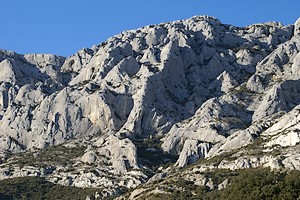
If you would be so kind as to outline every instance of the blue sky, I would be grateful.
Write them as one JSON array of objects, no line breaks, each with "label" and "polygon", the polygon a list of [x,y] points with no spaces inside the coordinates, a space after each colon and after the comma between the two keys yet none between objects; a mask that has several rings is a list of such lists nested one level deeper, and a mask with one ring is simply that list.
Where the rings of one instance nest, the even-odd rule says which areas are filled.
[{"label": "blue sky", "polygon": [[238,26],[243,26],[255,23],[271,21],[279,21],[286,25],[294,23],[300,15],[300,0],[294,0],[279,1],[269,0],[255,0],[247,1],[229,0],[225,1],[221,0],[155,0],[148,1],[134,0],[88,0],[84,1],[80,0],[53,0],[49,1],[33,0],[20,1],[14,0],[1,1],[0,14],[1,19],[0,40],[0,48],[5,49],[12,50],[22,54],[27,53],[51,53],[66,56],[70,56],[80,49],[100,43],[110,37],[125,30],[134,29],[142,26],[180,19],[190,18],[195,15],[209,15],[218,18],[221,22]]}]

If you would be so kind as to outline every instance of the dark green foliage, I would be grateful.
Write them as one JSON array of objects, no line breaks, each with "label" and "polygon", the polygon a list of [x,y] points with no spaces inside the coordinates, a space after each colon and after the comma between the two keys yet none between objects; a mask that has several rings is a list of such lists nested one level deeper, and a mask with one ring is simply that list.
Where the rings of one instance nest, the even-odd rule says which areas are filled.
[{"label": "dark green foliage", "polygon": [[0,199],[3,200],[14,200],[12,196],[7,195],[3,194],[0,193]]},{"label": "dark green foliage", "polygon": [[158,139],[160,138],[149,138],[147,139],[143,139],[135,140],[134,142],[137,147],[137,154],[139,159],[142,164],[150,168],[154,171],[159,167],[162,166],[166,166],[171,164],[177,161],[178,157],[179,156],[175,155],[171,155],[164,152],[161,148],[161,144],[162,142]]},{"label": "dark green foliage", "polygon": [[58,185],[48,182],[42,178],[38,177],[25,177],[19,178],[8,179],[0,181],[0,199],[3,200],[45,200],[60,200],[58,199],[65,200],[85,200],[87,196],[93,197],[97,190],[95,189],[85,189],[73,187],[69,187]]},{"label": "dark green foliage", "polygon": [[231,200],[238,199],[247,199],[251,200],[258,199],[284,199],[286,200],[299,198],[300,192],[300,171],[292,171],[288,173],[271,172],[269,169],[250,169],[248,170],[241,170],[238,175],[231,180],[231,184],[222,191],[221,190],[220,195],[221,199]]},{"label": "dark green foliage", "polygon": [[[228,170],[219,170],[209,171],[201,174],[213,180],[215,188],[211,190],[208,187],[195,185],[192,181],[188,181],[180,177],[172,181],[166,182],[163,187],[166,193],[156,194],[146,198],[149,199],[161,199],[165,200],[174,199],[194,199],[213,200],[217,199],[222,200],[279,200],[283,199],[286,200],[300,199],[300,171],[280,172],[273,172],[266,168],[259,168],[257,169],[248,169],[232,171]],[[224,190],[217,190],[217,185],[227,179],[229,180],[229,184]],[[166,189],[168,188],[172,188],[171,190]]]},{"label": "dark green foliage", "polygon": [[19,155],[19,157],[17,154],[16,162],[21,168],[26,165],[27,166],[33,166],[44,167],[50,164],[51,165],[58,164],[64,166],[68,166],[66,165],[72,164],[72,159],[83,155],[84,151],[85,148],[81,146],[71,147],[66,147],[62,145],[56,145],[58,146],[54,146],[43,149],[38,152],[36,156],[33,155],[33,153],[28,153]]}]

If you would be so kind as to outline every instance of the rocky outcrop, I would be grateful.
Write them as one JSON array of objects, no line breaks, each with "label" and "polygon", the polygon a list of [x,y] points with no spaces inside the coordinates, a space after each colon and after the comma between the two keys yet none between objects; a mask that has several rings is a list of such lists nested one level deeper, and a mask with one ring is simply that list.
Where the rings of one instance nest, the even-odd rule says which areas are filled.
[{"label": "rocky outcrop", "polygon": [[294,31],[294,35],[296,36],[300,35],[300,18],[297,18],[299,19],[295,22]]},{"label": "rocky outcrop", "polygon": [[178,160],[177,161],[176,166],[181,167],[183,167],[189,164],[191,164],[202,158],[202,159],[206,157],[210,148],[210,144],[208,143],[200,143],[198,142],[200,141],[187,139],[184,144],[183,149],[182,149]]},{"label": "rocky outcrop", "polygon": [[[0,146],[1,160],[4,166],[11,161],[5,157],[8,153],[39,152],[45,148],[62,144],[69,146],[75,141],[86,149],[74,159],[75,167],[81,169],[75,173],[53,172],[49,180],[56,183],[84,187],[104,187],[116,191],[114,185],[133,187],[148,179],[154,173],[155,164],[144,162],[147,156],[138,151],[148,146],[154,150],[153,157],[160,156],[162,162],[153,162],[165,164],[177,156],[176,167],[184,167],[201,159],[209,159],[233,151],[239,151],[261,139],[260,145],[266,154],[275,146],[294,148],[299,144],[298,117],[300,91],[298,87],[300,78],[300,57],[299,20],[293,25],[285,26],[277,22],[256,24],[241,28],[223,24],[215,18],[206,16],[196,16],[189,19],[149,26],[135,30],[125,31],[90,49],[83,49],[68,58],[52,55],[32,54],[20,55],[10,51],[0,50]],[[224,160],[218,167],[233,169],[262,166],[270,166],[274,168],[300,166],[292,160],[296,155],[284,152],[287,158],[276,164],[280,159],[266,156],[236,159],[235,163]],[[84,173],[83,166],[94,166],[96,171]],[[111,177],[104,177],[105,169],[114,175],[117,181],[111,181]],[[147,145],[140,143],[144,140],[152,143]],[[129,177],[122,177],[125,173]]]}]

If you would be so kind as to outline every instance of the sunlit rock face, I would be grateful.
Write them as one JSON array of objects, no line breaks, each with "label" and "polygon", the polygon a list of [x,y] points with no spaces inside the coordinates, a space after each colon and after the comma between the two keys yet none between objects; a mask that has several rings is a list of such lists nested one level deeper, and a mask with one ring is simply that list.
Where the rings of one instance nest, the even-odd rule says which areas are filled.
[{"label": "sunlit rock face", "polygon": [[[278,146],[287,147],[294,146],[299,143],[298,123],[300,98],[300,20],[293,25],[285,26],[277,22],[250,25],[242,28],[224,24],[212,17],[204,16],[196,16],[189,19],[147,26],[136,30],[125,31],[90,49],[83,49],[68,58],[53,55],[31,54],[21,55],[10,51],[0,50],[0,152],[14,152],[34,151],[55,145],[74,143],[82,145],[86,150],[76,159],[78,163],[98,166],[107,169],[116,174],[128,173],[129,177],[137,176],[142,178],[130,182],[120,181],[119,186],[135,186],[146,180],[148,176],[138,171],[148,167],[143,156],[139,151],[141,147],[140,141],[145,139],[161,143],[154,148],[145,148],[149,152],[164,152],[164,155],[177,156],[176,167],[183,167],[198,160],[213,157],[227,151],[244,147],[262,135],[270,137],[266,147]],[[91,175],[89,177],[77,176],[57,183],[84,186],[88,186],[87,179],[99,179]],[[167,158],[161,157],[161,163],[168,162]],[[242,166],[223,163],[223,166]],[[136,170],[134,175],[129,173]]]}]

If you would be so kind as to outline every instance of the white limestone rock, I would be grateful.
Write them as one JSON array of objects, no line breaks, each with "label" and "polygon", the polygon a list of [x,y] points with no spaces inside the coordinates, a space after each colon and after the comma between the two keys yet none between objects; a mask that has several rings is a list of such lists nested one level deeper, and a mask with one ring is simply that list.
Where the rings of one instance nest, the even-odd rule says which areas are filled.
[{"label": "white limestone rock", "polygon": [[202,143],[196,140],[186,139],[188,140],[185,140],[183,148],[181,151],[179,158],[176,163],[175,165],[179,167],[184,167],[195,162],[200,159],[202,159],[206,157],[210,149],[210,146],[212,146],[208,143]]},{"label": "white limestone rock", "polygon": [[229,181],[230,180],[226,179],[216,187],[218,188],[216,189],[220,190],[224,189],[229,185]]},{"label": "white limestone rock", "polygon": [[299,100],[300,94],[300,90],[298,90],[299,81],[289,80],[291,81],[286,81],[282,83],[276,84],[269,90],[267,92],[264,96],[258,107],[255,111],[252,118],[254,122],[261,119],[266,116],[268,116],[281,111],[285,111],[290,110],[300,103]]},{"label": "white limestone rock", "polygon": [[300,106],[296,106],[294,109],[280,117],[278,121],[272,126],[265,131],[264,135],[268,136],[272,136],[284,133],[289,131],[290,130],[294,130],[296,131],[298,129],[300,117]]},{"label": "white limestone rock", "polygon": [[16,80],[15,73],[14,71],[12,62],[10,60],[4,59],[6,60],[2,60],[0,64],[1,71],[0,80],[1,80],[5,82],[9,82],[14,83]]},{"label": "white limestone rock", "polygon": [[96,152],[92,150],[90,150],[86,152],[85,153],[81,158],[81,161],[88,164],[92,164],[95,163],[96,159],[97,159]]},{"label": "white limestone rock", "polygon": [[290,153],[286,155],[285,154],[286,158],[282,160],[282,164],[284,165],[285,169],[292,170],[299,170],[300,168],[300,161],[298,151]]},{"label": "white limestone rock", "polygon": [[223,160],[218,166],[219,169],[231,169],[229,170],[244,169],[254,168],[265,167],[269,167],[272,169],[276,169],[278,170],[282,168],[282,166],[280,158],[275,157],[271,156],[267,156],[261,157],[252,156],[244,157],[242,156],[236,159],[237,160],[231,161]]},{"label": "white limestone rock", "polygon": [[293,110],[287,113],[280,118],[277,123],[276,123],[265,131],[264,136],[268,136],[269,137],[269,141],[265,144],[267,147],[272,147],[278,145],[284,147],[288,147],[298,145],[300,141],[299,128],[299,106],[296,106]]},{"label": "white limestone rock", "polygon": [[[261,136],[270,140],[264,147],[268,148],[275,145],[290,148],[296,148],[299,142],[298,129],[300,96],[299,87],[300,72],[299,67],[300,59],[299,20],[293,25],[284,26],[276,22],[257,24],[241,28],[223,24],[213,17],[197,16],[190,19],[148,26],[135,30],[123,32],[90,49],[83,49],[68,58],[45,54],[30,54],[22,55],[0,49],[0,150],[4,152],[9,151],[14,153],[45,148],[54,145],[80,140],[86,145],[91,145],[82,156],[76,159],[77,173],[55,172],[49,179],[56,183],[84,187],[93,187],[104,186],[106,195],[113,193],[118,186],[134,187],[147,179],[143,173],[136,173],[142,168],[149,169],[140,161],[134,139],[139,138],[159,138],[162,142],[161,149],[166,153],[179,156],[175,166],[183,167],[197,160],[215,156],[225,152],[242,148]],[[282,163],[289,169],[300,166],[294,154],[286,152],[287,158],[281,162],[277,157],[241,157],[233,162],[222,161],[218,167],[232,169],[269,166],[275,169],[282,167]],[[83,173],[83,165],[97,165],[95,173]],[[117,181],[103,175],[105,171],[115,174]],[[20,176],[27,176],[30,169],[25,167],[25,171],[17,170]],[[206,185],[212,188],[216,186],[208,180]],[[202,166],[206,169],[212,166]],[[218,188],[225,187],[225,183]]]},{"label": "white limestone rock", "polygon": [[266,142],[266,146],[272,147],[276,145],[279,145],[283,147],[287,147],[294,146],[300,143],[300,134],[299,132],[291,131],[290,132],[281,134],[278,136],[273,137],[267,144]]},{"label": "white limestone rock", "polygon": [[225,93],[227,93],[231,91],[234,87],[238,86],[238,82],[226,71],[225,71],[217,77],[217,79],[220,84],[221,89],[220,90]]},{"label": "white limestone rock", "polygon": [[300,18],[297,18],[299,19],[295,22],[294,27],[294,35],[296,36],[300,35]]},{"label": "white limestone rock", "polygon": [[129,199],[130,200],[137,200],[140,194],[141,194],[145,191],[147,190],[145,189],[136,189],[130,194]]}]

